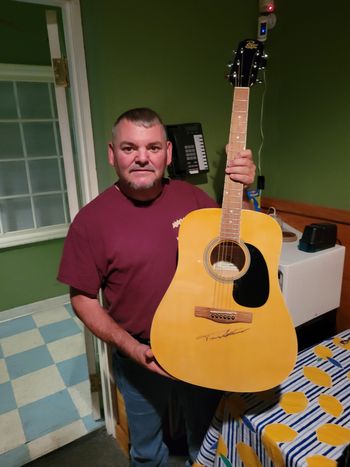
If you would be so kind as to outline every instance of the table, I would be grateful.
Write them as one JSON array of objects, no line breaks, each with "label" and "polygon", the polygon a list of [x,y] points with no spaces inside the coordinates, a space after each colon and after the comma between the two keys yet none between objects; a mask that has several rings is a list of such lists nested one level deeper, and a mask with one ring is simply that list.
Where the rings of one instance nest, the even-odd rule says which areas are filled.
[{"label": "table", "polygon": [[350,330],[347,330],[315,346],[300,352],[294,369],[287,379],[278,387],[262,393],[227,393],[223,397],[201,447],[195,466],[234,467],[286,466],[329,467],[336,466],[336,461],[341,455],[346,445],[350,443]]}]

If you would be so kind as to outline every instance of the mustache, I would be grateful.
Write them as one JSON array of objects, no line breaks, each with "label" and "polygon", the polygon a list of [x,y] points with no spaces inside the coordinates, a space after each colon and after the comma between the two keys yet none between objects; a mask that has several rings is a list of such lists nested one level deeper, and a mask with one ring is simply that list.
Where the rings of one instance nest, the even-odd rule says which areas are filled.
[{"label": "mustache", "polygon": [[148,163],[144,165],[134,164],[130,167],[129,168],[129,172],[142,171],[148,171],[155,172],[155,169],[153,165]]}]

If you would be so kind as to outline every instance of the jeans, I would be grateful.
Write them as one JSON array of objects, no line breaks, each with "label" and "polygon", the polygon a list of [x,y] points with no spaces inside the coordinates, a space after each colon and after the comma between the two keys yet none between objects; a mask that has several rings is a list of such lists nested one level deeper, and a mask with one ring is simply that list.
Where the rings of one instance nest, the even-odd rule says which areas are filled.
[{"label": "jeans", "polygon": [[163,440],[163,433],[162,426],[164,417],[167,411],[171,394],[175,394],[177,399],[181,405],[185,422],[188,451],[190,462],[185,465],[190,465],[195,459],[216,408],[222,395],[220,391],[203,388],[161,376],[137,365],[135,362],[115,351],[113,357],[113,367],[115,380],[124,399],[127,413],[131,446],[130,453],[132,467],[142,466],[147,467],[164,467],[168,465],[169,450]]}]

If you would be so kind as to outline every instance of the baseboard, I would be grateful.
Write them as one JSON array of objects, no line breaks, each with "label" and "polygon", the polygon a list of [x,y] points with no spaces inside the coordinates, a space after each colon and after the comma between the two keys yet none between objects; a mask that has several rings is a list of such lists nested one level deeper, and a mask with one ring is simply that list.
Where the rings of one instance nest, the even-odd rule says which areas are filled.
[{"label": "baseboard", "polygon": [[7,321],[16,318],[24,316],[29,315],[35,312],[48,310],[69,303],[70,299],[69,294],[65,294],[60,296],[47,299],[28,304],[10,309],[6,310],[0,312],[0,322]]}]

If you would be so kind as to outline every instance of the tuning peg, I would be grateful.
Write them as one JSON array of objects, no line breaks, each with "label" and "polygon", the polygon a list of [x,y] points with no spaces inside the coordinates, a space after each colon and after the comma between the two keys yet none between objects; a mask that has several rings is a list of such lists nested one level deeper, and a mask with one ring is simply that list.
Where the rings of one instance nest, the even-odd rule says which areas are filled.
[{"label": "tuning peg", "polygon": [[231,68],[233,65],[233,63],[228,63],[227,66],[227,68]]},{"label": "tuning peg", "polygon": [[260,64],[261,62],[261,67],[264,68],[266,67],[268,56],[268,54],[264,53],[261,57]]}]

